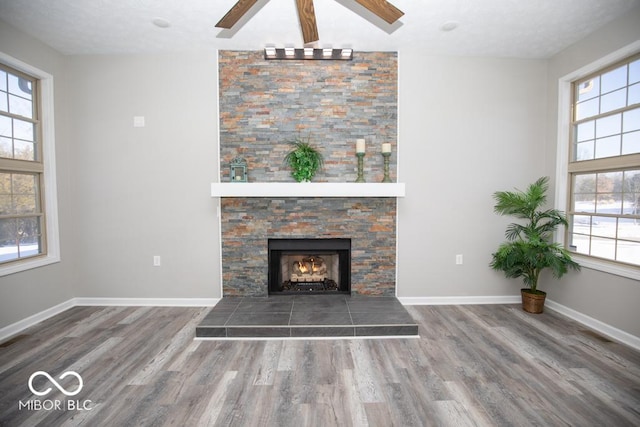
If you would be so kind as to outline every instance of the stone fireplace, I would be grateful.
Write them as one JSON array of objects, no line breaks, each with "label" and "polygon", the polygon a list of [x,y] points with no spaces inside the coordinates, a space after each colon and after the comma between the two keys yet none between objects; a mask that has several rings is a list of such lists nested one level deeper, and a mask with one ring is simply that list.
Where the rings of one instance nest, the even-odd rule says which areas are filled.
[{"label": "stone fireplace", "polygon": [[[396,262],[396,199],[391,197],[342,198],[324,197],[295,198],[223,197],[221,202],[222,266],[223,296],[243,296],[264,297],[274,293],[271,285],[269,243],[277,241],[276,248],[283,239],[299,240],[303,246],[313,238],[327,242],[350,241],[350,258],[341,262],[350,264],[349,277],[329,278],[340,283],[340,292],[362,295],[395,296]],[[297,254],[324,257],[338,250],[315,247]],[[330,257],[325,257],[326,268],[332,261]]]},{"label": "stone fireplace", "polygon": [[[396,195],[377,191],[369,195],[372,183],[382,184],[384,159],[380,154],[382,143],[391,143],[392,155],[388,159],[392,184],[384,184],[389,189],[397,179],[397,54],[393,52],[355,52],[353,61],[266,61],[262,51],[219,51],[220,185],[233,186],[231,192],[213,195],[220,198],[222,296],[264,297],[281,293],[284,282],[288,282],[285,292],[292,292],[292,286],[311,292],[330,291],[358,295],[394,296],[396,283]],[[282,160],[291,148],[287,141],[297,137],[307,138],[324,153],[324,167],[309,184],[295,184]],[[286,268],[279,264],[277,273],[270,272],[271,258],[269,244],[281,239],[304,240],[349,240],[351,253],[346,262],[340,250],[315,248],[285,260]],[[295,193],[236,195],[236,188],[285,183],[297,185]],[[362,138],[368,143],[364,171],[367,184],[354,184],[357,174],[355,141]],[[248,183],[231,183],[229,164],[237,156],[247,161]],[[361,185],[355,194],[304,194],[305,190],[317,185],[328,187]],[[294,263],[303,268],[318,268],[321,260],[324,271],[315,275],[299,271],[292,273]]]}]

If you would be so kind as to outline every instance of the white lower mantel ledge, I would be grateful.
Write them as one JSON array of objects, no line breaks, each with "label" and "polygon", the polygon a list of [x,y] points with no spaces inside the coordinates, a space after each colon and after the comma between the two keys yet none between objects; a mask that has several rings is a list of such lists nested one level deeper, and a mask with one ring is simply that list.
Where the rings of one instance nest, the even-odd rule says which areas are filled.
[{"label": "white lower mantel ledge", "polygon": [[224,183],[211,183],[211,197],[405,197],[405,183],[399,183],[276,183],[245,183],[228,182]]}]

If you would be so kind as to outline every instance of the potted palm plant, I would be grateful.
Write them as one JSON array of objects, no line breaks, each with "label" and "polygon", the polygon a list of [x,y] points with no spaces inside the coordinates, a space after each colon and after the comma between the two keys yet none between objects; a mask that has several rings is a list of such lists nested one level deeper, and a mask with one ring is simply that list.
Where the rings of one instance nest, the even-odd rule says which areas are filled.
[{"label": "potted palm plant", "polygon": [[293,146],[291,151],[285,156],[284,161],[292,169],[291,174],[297,182],[309,182],[315,175],[318,170],[323,166],[324,160],[322,154],[314,147],[309,142],[310,136],[306,141],[298,137],[287,142]]},{"label": "potted palm plant", "polygon": [[554,277],[561,278],[569,269],[580,270],[579,264],[572,260],[569,252],[558,243],[552,241],[552,235],[558,226],[568,224],[564,213],[556,209],[544,209],[548,184],[548,177],[542,177],[528,187],[527,191],[497,191],[493,196],[496,202],[494,210],[497,214],[513,216],[526,222],[522,223],[512,223],[508,225],[505,234],[507,241],[501,244],[492,257],[490,265],[493,269],[501,271],[509,278],[522,278],[527,288],[521,289],[523,310],[533,313],[542,313],[546,293],[538,289],[538,282],[541,272],[546,269],[550,269]]}]

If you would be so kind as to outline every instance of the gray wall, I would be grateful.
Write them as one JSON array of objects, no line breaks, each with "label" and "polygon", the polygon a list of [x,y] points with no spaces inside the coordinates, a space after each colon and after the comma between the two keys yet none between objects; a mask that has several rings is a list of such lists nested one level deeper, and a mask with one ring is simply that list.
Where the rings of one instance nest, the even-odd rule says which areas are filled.
[{"label": "gray wall", "polygon": [[[640,300],[640,281],[588,269],[584,269],[581,273],[572,275],[548,287],[548,298],[572,309],[640,338],[640,312],[637,307]],[[550,59],[549,64],[547,118],[546,173],[551,176],[555,176],[557,142],[558,110],[557,100],[559,79],[627,45],[640,39],[640,8],[636,8],[624,17],[608,25]]]},{"label": "gray wall", "polygon": [[0,328],[13,323],[69,300],[73,295],[72,284],[74,280],[74,254],[69,237],[73,234],[72,217],[73,198],[70,192],[69,134],[67,125],[68,101],[65,74],[65,58],[61,55],[37,41],[17,31],[0,21],[0,51],[52,75],[54,79],[55,102],[56,154],[59,215],[61,248],[61,262],[0,278]]},{"label": "gray wall", "polygon": [[[540,149],[544,141],[546,93],[546,61],[441,57],[426,56],[418,52],[404,50],[400,53],[399,134],[400,141],[399,182],[407,182],[407,197],[399,200],[399,262],[398,297],[478,296],[517,295],[521,286],[518,282],[508,281],[488,267],[492,253],[504,238],[504,228],[509,221],[494,214],[492,194],[497,190],[524,186],[544,173],[544,151]],[[455,265],[455,254],[463,254],[463,265]]]},{"label": "gray wall", "polygon": [[[164,298],[220,298],[220,284],[217,202],[210,197],[210,183],[217,180],[217,92],[216,51],[197,54],[114,56],[75,56],[67,59],[70,92],[69,103],[73,114],[71,162],[73,166],[74,245],[79,249],[76,254],[78,278],[74,284],[74,296],[79,297]],[[133,127],[133,116],[145,116],[145,127]],[[155,255],[161,256],[161,267],[154,267],[152,261]]]}]

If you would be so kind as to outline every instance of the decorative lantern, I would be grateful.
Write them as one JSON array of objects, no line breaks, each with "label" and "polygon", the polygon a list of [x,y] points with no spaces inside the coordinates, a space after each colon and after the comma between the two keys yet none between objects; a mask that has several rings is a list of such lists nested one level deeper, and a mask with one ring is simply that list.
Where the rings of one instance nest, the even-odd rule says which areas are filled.
[{"label": "decorative lantern", "polygon": [[244,158],[237,157],[232,160],[230,164],[230,178],[231,182],[247,182],[247,163]]}]

